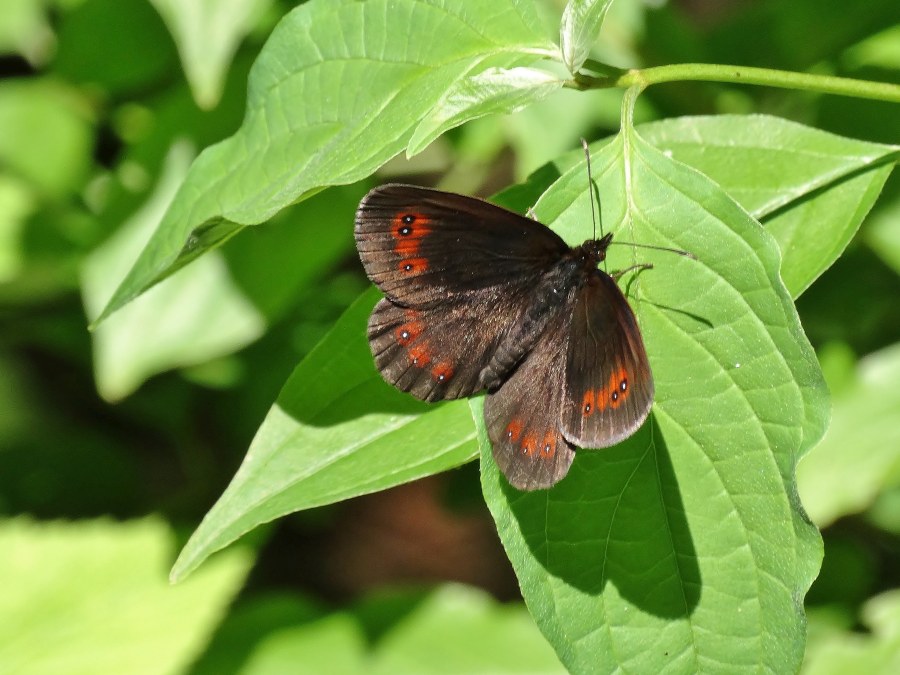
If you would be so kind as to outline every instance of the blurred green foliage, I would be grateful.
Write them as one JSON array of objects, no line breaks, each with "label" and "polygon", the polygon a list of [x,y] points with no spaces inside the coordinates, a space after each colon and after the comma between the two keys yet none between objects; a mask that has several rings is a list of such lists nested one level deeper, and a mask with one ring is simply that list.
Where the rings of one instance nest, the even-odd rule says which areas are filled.
[{"label": "blurred green foliage", "polygon": [[[0,545],[5,563],[0,564],[0,669],[25,673],[560,672],[557,659],[519,603],[504,605],[466,586],[429,586],[452,580],[482,586],[502,600],[516,600],[515,580],[498,544],[471,465],[437,478],[288,517],[243,539],[239,550],[218,555],[181,586],[168,587],[164,579],[178,548],[224,490],[293,368],[368,286],[357,263],[350,232],[353,212],[368,183],[330,189],[279,212],[265,228],[247,228],[104,323],[93,335],[86,331],[142,247],[195,154],[236,132],[245,113],[247,75],[266,38],[294,3],[259,0],[185,3],[138,0],[7,0],[0,15],[0,472]],[[810,625],[806,672],[896,672],[900,641],[900,461],[897,347],[900,331],[900,180],[893,174],[844,254],[798,298],[799,315],[835,396],[831,431],[799,467],[800,494],[826,541],[823,570],[807,599]],[[872,0],[852,8],[836,0],[648,3],[622,0],[613,3],[591,57],[626,68],[690,61],[758,65],[900,83],[900,5],[894,0]],[[412,160],[394,159],[379,174],[468,193],[492,194],[577,147],[579,137],[602,138],[617,130],[620,93],[562,91],[509,117],[486,116],[447,133]],[[764,112],[865,141],[897,143],[900,133],[896,104],[706,83],[653,86],[639,100],[639,121],[695,114]],[[552,40],[562,4],[548,0],[538,4]],[[234,234],[211,225],[208,237]]]}]

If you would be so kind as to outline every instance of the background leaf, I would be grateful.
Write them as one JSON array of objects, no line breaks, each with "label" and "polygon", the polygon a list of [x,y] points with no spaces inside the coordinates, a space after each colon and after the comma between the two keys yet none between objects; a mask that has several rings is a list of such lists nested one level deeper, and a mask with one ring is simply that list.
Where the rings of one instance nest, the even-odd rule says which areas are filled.
[{"label": "background leaf", "polygon": [[597,37],[606,14],[611,4],[611,0],[569,0],[563,12],[560,34],[560,44],[563,61],[570,73],[575,74],[585,62]]},{"label": "background leaf", "polygon": [[813,624],[815,640],[811,640],[808,658],[801,672],[810,675],[824,675],[845,673],[849,671],[890,674],[900,668],[900,592],[891,591],[872,598],[863,606],[862,619],[869,632],[838,630]]},{"label": "background leaf", "polygon": [[[5,589],[0,604],[0,660],[9,671],[23,674],[65,672],[69,673],[126,672],[138,675],[162,674],[180,671],[191,662],[242,583],[250,565],[247,553],[235,550],[215,560],[189,583],[171,589],[164,576],[173,538],[167,528],[154,519],[120,524],[102,521],[40,524],[24,519],[4,521],[0,527],[0,545],[6,553],[0,563],[0,581]],[[72,570],[78,570],[79,584],[71,584]]]},{"label": "background leaf", "polygon": [[239,42],[252,28],[261,15],[271,6],[273,0],[201,0],[187,3],[170,0],[150,0],[168,26],[176,43],[185,73],[198,106],[205,109],[213,107],[219,100],[224,84],[225,74]]},{"label": "background leaf", "polygon": [[900,347],[895,346],[869,355],[855,366],[850,383],[833,386],[834,404],[831,423],[822,441],[798,467],[798,484],[803,503],[812,520],[822,528],[842,516],[863,511],[883,490],[900,485],[900,431],[896,423],[900,416]]},{"label": "background leaf", "polygon": [[[220,251],[214,251],[191,267],[164,281],[100,327],[93,335],[95,380],[99,391],[106,400],[117,401],[130,394],[149,376],[175,366],[186,366],[204,362],[232,351],[259,337],[265,328],[265,319],[230,278],[224,257]],[[193,156],[192,150],[183,143],[173,147],[154,195],[104,246],[94,251],[83,267],[83,293],[88,316],[97,316],[114,290],[115,285],[135,259],[170,202],[186,172]]]}]

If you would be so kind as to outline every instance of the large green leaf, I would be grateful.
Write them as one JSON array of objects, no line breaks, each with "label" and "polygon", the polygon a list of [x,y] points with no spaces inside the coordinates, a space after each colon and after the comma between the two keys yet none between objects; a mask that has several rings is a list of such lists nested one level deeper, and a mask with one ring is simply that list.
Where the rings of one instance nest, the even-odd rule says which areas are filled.
[{"label": "large green leaf", "polygon": [[101,319],[205,251],[224,242],[244,226],[262,222],[283,207],[329,185],[349,183],[365,177],[405,147],[415,127],[458,79],[492,67],[511,67],[556,52],[544,36],[532,3],[527,0],[504,0],[466,4],[411,0],[332,1],[314,0],[290,12],[276,28],[254,66],[249,79],[247,112],[242,127],[235,135],[200,154],[153,237],[105,309]]},{"label": "large green leaf", "polygon": [[[579,452],[568,477],[550,491],[523,494],[511,488],[495,468],[485,434],[481,431],[483,489],[531,612],[571,672],[690,672],[797,669],[804,651],[804,619],[800,601],[817,572],[822,550],[818,534],[804,516],[795,492],[794,468],[798,458],[822,435],[827,414],[826,392],[814,355],[802,331],[790,298],[779,278],[779,255],[774,240],[721,190],[702,175],[664,156],[631,130],[594,155],[595,174],[603,200],[604,225],[632,240],[690,250],[697,261],[622,246],[609,263],[611,269],[628,265],[637,256],[656,265],[627,285],[646,340],[658,392],[649,423],[628,441],[603,452]],[[574,241],[587,235],[588,194],[582,170],[576,169],[563,176],[537,205],[536,213]]]}]

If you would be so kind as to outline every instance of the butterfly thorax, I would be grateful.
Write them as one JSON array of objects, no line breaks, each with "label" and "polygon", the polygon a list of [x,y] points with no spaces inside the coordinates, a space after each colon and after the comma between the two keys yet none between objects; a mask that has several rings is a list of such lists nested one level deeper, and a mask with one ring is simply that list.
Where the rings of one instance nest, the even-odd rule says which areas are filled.
[{"label": "butterfly thorax", "polygon": [[530,352],[554,316],[571,304],[574,295],[605,257],[612,235],[608,234],[598,240],[588,240],[581,245],[569,250],[551,267],[544,274],[531,291],[526,311],[503,338],[489,363],[481,372],[479,378],[482,385],[490,391],[503,382],[526,354]]}]

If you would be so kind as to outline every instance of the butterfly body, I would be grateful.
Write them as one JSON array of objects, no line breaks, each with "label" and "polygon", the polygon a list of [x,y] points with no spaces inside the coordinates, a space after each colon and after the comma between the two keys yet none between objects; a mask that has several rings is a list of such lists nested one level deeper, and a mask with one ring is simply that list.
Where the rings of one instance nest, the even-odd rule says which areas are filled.
[{"label": "butterfly body", "polygon": [[385,185],[371,191],[362,201],[356,215],[355,238],[366,273],[385,294],[369,317],[368,336],[377,368],[389,383],[426,401],[462,398],[486,389],[485,420],[496,461],[510,482],[521,489],[546,488],[566,475],[577,447],[601,448],[619,442],[635,431],[647,416],[653,396],[653,382],[636,319],[614,280],[596,266],[604,259],[612,234],[572,248],[545,225],[477,199],[407,185]]}]

